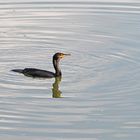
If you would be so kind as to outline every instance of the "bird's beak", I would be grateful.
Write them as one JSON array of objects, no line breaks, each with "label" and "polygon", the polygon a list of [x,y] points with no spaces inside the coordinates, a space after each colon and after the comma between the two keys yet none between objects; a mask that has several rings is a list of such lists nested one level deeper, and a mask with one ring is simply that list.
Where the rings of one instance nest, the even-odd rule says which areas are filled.
[{"label": "bird's beak", "polygon": [[59,57],[62,58],[64,58],[66,56],[70,56],[72,54],[63,54]]},{"label": "bird's beak", "polygon": [[70,56],[72,54],[63,54],[63,58],[66,56]]},{"label": "bird's beak", "polygon": [[70,56],[72,54],[62,54],[65,56]]}]

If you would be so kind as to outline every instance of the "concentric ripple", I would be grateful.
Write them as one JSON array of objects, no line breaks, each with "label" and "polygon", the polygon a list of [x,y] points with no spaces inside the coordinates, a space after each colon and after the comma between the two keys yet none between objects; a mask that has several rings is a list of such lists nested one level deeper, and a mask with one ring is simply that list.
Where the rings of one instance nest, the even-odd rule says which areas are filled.
[{"label": "concentric ripple", "polygon": [[[106,140],[110,139],[129,140],[139,140],[140,120],[140,105],[139,101],[140,85],[140,43],[139,39],[140,35],[140,2],[137,0],[121,0],[117,1],[109,0],[101,0],[97,1],[93,0],[85,1],[87,0],[66,1],[54,0],[50,1],[46,0],[41,1],[33,0],[8,0],[0,3],[0,94],[0,139],[12,139],[17,140],[21,139],[61,140]],[[52,55],[56,52],[60,52],[71,53],[71,57],[68,57],[61,61],[61,67],[63,75],[61,82],[56,79],[35,79],[11,72],[11,69],[18,68],[33,67],[53,71],[52,60]]]}]

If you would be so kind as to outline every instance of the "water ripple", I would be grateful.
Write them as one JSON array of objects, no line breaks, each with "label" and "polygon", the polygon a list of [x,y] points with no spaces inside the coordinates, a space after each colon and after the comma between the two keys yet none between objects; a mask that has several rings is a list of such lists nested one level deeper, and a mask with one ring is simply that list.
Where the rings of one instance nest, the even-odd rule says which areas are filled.
[{"label": "water ripple", "polygon": [[[0,136],[3,140],[7,135],[14,139],[24,138],[43,139],[47,138],[52,140],[65,139],[80,140],[84,139],[88,140],[111,139],[139,139],[140,115],[139,111],[139,98],[140,84],[139,80],[140,76],[139,37],[140,2],[127,0],[114,2],[109,0],[105,1],[74,1],[70,2],[60,1],[39,1],[13,1],[9,0],[4,2],[0,2],[0,39],[0,77]],[[52,54],[61,51],[72,55],[61,62],[61,66],[63,77],[58,89],[61,95],[59,99],[53,98],[53,90],[54,79],[35,79],[11,72],[11,69],[18,68],[32,67],[54,71],[52,64]]]}]

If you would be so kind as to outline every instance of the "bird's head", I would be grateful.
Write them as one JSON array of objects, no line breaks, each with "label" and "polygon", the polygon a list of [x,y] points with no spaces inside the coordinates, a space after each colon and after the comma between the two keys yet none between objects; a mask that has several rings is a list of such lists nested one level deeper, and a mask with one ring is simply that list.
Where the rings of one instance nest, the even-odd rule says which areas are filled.
[{"label": "bird's head", "polygon": [[69,56],[71,54],[66,54],[58,52],[59,53],[55,53],[53,57],[54,60],[59,60],[65,57],[65,56]]}]

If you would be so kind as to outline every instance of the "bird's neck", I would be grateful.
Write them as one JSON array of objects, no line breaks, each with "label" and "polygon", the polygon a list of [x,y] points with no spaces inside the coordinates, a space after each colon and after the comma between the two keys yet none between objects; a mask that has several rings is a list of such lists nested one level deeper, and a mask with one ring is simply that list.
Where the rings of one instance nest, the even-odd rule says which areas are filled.
[{"label": "bird's neck", "polygon": [[55,76],[58,77],[62,75],[59,65],[59,60],[57,60],[53,59],[53,64],[55,71]]}]

